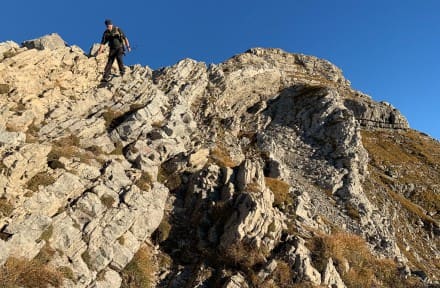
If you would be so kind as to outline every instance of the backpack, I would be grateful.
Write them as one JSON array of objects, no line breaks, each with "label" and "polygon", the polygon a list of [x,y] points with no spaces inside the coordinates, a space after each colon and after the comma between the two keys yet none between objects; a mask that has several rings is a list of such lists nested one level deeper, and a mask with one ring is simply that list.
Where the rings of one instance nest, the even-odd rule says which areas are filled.
[{"label": "backpack", "polygon": [[122,44],[123,42],[123,38],[125,38],[123,33],[120,29],[120,28],[115,26],[115,32],[111,34],[113,35],[117,35],[116,36],[121,42]]},{"label": "backpack", "polygon": [[[113,40],[118,40],[123,48],[125,48],[124,43],[125,36],[121,29],[118,27],[114,26],[112,30],[111,31],[107,30],[105,31],[102,39],[102,43],[106,43],[107,41],[111,41],[110,44],[111,48],[112,46]],[[115,45],[119,46],[118,44]]]}]

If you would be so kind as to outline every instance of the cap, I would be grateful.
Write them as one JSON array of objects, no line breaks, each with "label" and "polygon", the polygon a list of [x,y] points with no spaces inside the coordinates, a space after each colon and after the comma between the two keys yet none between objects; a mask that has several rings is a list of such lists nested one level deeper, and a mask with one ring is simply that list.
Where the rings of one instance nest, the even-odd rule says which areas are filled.
[{"label": "cap", "polygon": [[112,21],[110,19],[106,19],[105,21],[105,25],[112,25]]}]

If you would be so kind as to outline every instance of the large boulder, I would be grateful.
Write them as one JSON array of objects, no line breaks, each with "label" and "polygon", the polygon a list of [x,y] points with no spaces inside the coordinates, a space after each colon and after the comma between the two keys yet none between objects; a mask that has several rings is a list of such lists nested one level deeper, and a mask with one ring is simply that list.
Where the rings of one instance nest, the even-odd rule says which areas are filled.
[{"label": "large boulder", "polygon": [[53,34],[46,35],[39,38],[34,39],[25,41],[21,44],[29,49],[45,50],[43,49],[54,50],[60,48],[66,47],[66,44],[64,40],[56,33],[51,33]]}]

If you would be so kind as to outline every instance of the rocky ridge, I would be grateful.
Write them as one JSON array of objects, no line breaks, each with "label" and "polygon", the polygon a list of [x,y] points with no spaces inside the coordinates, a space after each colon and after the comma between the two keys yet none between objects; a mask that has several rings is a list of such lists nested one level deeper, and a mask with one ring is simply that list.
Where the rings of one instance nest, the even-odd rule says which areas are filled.
[{"label": "rocky ridge", "polygon": [[[128,67],[126,76],[113,79],[108,87],[98,87],[106,55],[93,56],[96,46],[87,55],[79,47],[66,45],[56,33],[18,45],[12,41],[0,43],[0,198],[0,264],[6,265],[11,258],[37,259],[44,264],[65,271],[61,287],[117,287],[127,285],[123,273],[146,242],[155,253],[152,262],[159,266],[150,278],[150,285],[156,287],[291,287],[296,284],[332,287],[354,287],[350,280],[356,265],[346,258],[320,251],[316,245],[331,235],[358,235],[375,257],[393,259],[398,280],[415,285],[433,285],[438,282],[439,267],[431,264],[440,258],[438,204],[424,211],[418,233],[430,246],[430,261],[426,251],[412,246],[398,236],[400,229],[414,230],[414,223],[402,221],[404,227],[395,225],[400,210],[390,208],[386,214],[367,184],[372,185],[371,149],[366,149],[364,131],[404,134],[411,130],[404,116],[390,104],[373,100],[368,96],[351,88],[340,69],[329,62],[312,56],[288,53],[279,49],[254,48],[217,65],[208,65],[186,58],[173,66],[155,70],[137,65]],[[379,274],[368,280],[389,288]],[[438,180],[428,187],[438,200]],[[439,174],[438,162],[434,159],[432,169]],[[158,264],[161,257],[170,261],[169,265]],[[390,207],[398,205],[386,199]]]}]

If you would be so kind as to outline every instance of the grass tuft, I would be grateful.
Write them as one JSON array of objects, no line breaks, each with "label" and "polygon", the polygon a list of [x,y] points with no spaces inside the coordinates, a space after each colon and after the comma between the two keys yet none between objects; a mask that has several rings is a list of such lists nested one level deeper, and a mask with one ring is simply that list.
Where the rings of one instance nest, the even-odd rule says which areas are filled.
[{"label": "grass tuft", "polygon": [[109,209],[112,208],[114,203],[115,203],[115,199],[112,196],[108,195],[103,195],[100,199],[101,201],[104,205],[105,206]]},{"label": "grass tuft", "polygon": [[53,267],[41,263],[35,260],[26,260],[28,259],[10,257],[0,269],[0,287],[21,287],[30,288],[61,287],[62,285],[64,276],[62,272],[58,271]]},{"label": "grass tuft", "polygon": [[279,179],[266,177],[265,180],[266,186],[273,192],[274,196],[274,201],[273,206],[278,208],[281,209],[285,206],[289,206],[293,204],[293,199],[289,192],[290,188],[289,184]]},{"label": "grass tuft", "polygon": [[218,166],[223,167],[228,167],[232,168],[237,166],[241,163],[236,163],[232,158],[226,148],[224,148],[219,145],[218,144],[215,148],[210,151],[210,156],[211,158]]},{"label": "grass tuft", "polygon": [[5,198],[0,198],[0,217],[9,217],[14,209],[14,206]]},{"label": "grass tuft", "polygon": [[243,269],[247,270],[251,269],[255,265],[264,262],[269,254],[268,249],[262,244],[261,248],[254,245],[244,240],[240,242],[234,243],[224,251],[223,257],[226,257],[226,261],[231,263],[233,265],[239,265]]},{"label": "grass tuft", "polygon": [[35,176],[28,180],[27,185],[27,189],[32,190],[30,191],[37,192],[39,187],[40,186],[48,186],[54,183],[55,183],[56,180],[50,175],[46,173],[42,172],[35,175]]},{"label": "grass tuft", "polygon": [[414,279],[406,279],[400,274],[396,263],[389,259],[378,259],[371,253],[364,239],[359,236],[343,232],[339,232],[334,234],[317,236],[312,239],[306,244],[312,253],[312,259],[314,266],[322,273],[326,267],[329,258],[333,259],[336,268],[345,284],[350,288],[355,287],[412,287]]},{"label": "grass tuft", "polygon": [[11,87],[7,84],[0,84],[0,94],[5,94],[9,92],[10,88]]},{"label": "grass tuft", "polygon": [[362,142],[369,155],[369,164],[368,169],[370,175],[363,184],[364,191],[376,207],[387,207],[387,213],[396,215],[393,219],[393,227],[399,227],[400,232],[395,235],[398,244],[401,248],[402,252],[409,260],[408,264],[412,269],[424,271],[431,279],[439,274],[440,268],[437,259],[431,257],[430,240],[433,231],[438,231],[439,227],[440,214],[436,213],[440,210],[440,195],[437,190],[440,177],[440,147],[439,142],[428,136],[413,130],[409,130],[397,132],[388,130],[375,130],[373,131],[362,131]]},{"label": "grass tuft", "polygon": [[152,237],[155,241],[156,243],[160,243],[164,241],[168,238],[172,228],[170,223],[168,217],[164,216],[159,226],[153,234],[153,237]]},{"label": "grass tuft", "polygon": [[152,253],[151,248],[145,245],[138,250],[138,251],[130,262],[124,269],[121,273],[122,279],[123,279],[121,287],[126,288],[149,287],[153,287],[154,279],[155,266]]},{"label": "grass tuft", "polygon": [[152,182],[152,177],[146,172],[142,172],[140,177],[136,180],[135,185],[144,191],[150,191],[153,180]]}]

